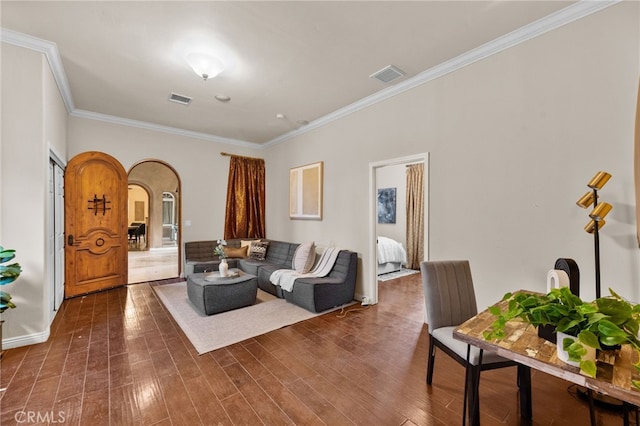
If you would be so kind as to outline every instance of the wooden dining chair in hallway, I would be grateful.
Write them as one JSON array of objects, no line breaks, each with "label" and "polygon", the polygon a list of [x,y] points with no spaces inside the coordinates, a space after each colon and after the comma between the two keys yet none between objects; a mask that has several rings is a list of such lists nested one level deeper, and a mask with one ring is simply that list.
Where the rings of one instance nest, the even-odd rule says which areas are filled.
[{"label": "wooden dining chair in hallway", "polygon": [[[470,268],[469,261],[465,260],[453,261],[425,261],[420,264],[425,297],[427,322],[429,331],[429,346],[426,383],[432,385],[435,360],[436,346],[460,364],[465,367],[465,410],[467,405],[467,395],[476,395],[468,405],[469,418],[474,419],[474,423],[479,424],[479,400],[478,395],[480,375],[482,371],[518,365],[513,361],[508,360],[490,352],[482,352],[477,348],[453,338],[453,332],[455,328],[477,314],[477,306]],[[463,411],[463,424],[466,415]]]}]

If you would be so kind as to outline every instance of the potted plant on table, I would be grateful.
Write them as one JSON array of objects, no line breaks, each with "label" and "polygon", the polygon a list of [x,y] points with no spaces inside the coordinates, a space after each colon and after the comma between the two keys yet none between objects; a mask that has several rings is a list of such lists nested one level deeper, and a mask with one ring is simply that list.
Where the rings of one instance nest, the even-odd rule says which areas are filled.
[{"label": "potted plant on table", "polygon": [[[595,378],[597,370],[595,360],[585,358],[590,349],[605,350],[620,345],[631,345],[640,358],[640,342],[638,335],[640,328],[640,305],[628,302],[610,289],[610,296],[599,298],[589,303],[583,301],[566,287],[553,289],[547,294],[524,292],[508,293],[502,298],[506,303],[506,310],[494,305],[489,311],[497,318],[490,328],[484,334],[485,340],[502,339],[506,337],[505,326],[509,321],[518,319],[536,327],[546,325],[552,325],[558,333],[558,351],[565,350],[568,354],[568,360],[576,363],[584,374]],[[640,381],[632,381],[633,386],[640,389]],[[640,359],[634,365],[635,369],[640,372]],[[563,333],[569,336],[561,338]]]},{"label": "potted plant on table", "polygon": [[226,240],[222,239],[223,240],[217,240],[217,246],[214,248],[213,253],[220,258],[220,263],[218,267],[219,271],[221,277],[226,277],[228,272],[228,264],[226,260],[226,253],[224,249],[227,244]]},{"label": "potted plant on table", "polygon": [[[5,249],[0,245],[0,287],[13,282],[19,277],[22,270],[18,263],[14,263],[7,265],[1,265],[15,258],[15,250],[9,249]],[[12,297],[9,293],[0,290],[0,314],[10,308],[12,309],[17,306],[11,301]],[[2,325],[4,321],[0,320],[0,359],[2,356]]]}]

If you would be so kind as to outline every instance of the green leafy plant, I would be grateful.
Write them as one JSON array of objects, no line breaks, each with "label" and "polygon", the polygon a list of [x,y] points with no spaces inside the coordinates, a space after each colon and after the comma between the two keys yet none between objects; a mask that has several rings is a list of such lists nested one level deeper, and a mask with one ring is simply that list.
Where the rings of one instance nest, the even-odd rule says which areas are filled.
[{"label": "green leafy plant", "polygon": [[[22,270],[18,263],[14,263],[7,265],[2,265],[2,264],[10,261],[15,258],[15,250],[9,249],[5,249],[0,245],[0,287],[13,282],[19,277]],[[0,290],[0,313],[4,312],[7,309],[17,307],[11,300],[12,296],[8,293]]]},{"label": "green leafy plant", "polygon": [[[595,362],[581,359],[586,353],[585,345],[600,350],[619,345],[629,344],[640,354],[640,341],[638,337],[640,326],[640,305],[628,302],[609,288],[610,296],[599,298],[589,303],[583,301],[566,287],[552,290],[546,294],[541,294],[524,292],[508,293],[503,297],[503,301],[507,301],[507,306],[504,310],[494,305],[489,311],[497,318],[484,335],[485,340],[501,339],[505,338],[505,325],[512,320],[519,319],[533,326],[552,325],[557,332],[563,332],[578,339],[565,339],[561,342],[562,346],[569,353],[569,359],[580,363],[581,370],[592,377],[596,376],[596,367]],[[635,369],[640,372],[640,360],[634,364]],[[634,386],[640,390],[640,381],[633,381]]]},{"label": "green leafy plant", "polygon": [[226,254],[224,250],[224,246],[228,245],[227,244],[226,240],[222,239],[223,240],[217,240],[218,245],[214,248],[213,253],[213,254],[217,256],[221,259],[225,259],[226,258]]}]

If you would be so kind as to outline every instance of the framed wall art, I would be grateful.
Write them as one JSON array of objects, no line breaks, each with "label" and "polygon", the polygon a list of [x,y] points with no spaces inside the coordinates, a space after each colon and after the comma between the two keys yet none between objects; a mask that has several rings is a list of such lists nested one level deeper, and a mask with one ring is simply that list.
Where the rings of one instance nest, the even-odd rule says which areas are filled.
[{"label": "framed wall art", "polygon": [[378,224],[396,224],[396,188],[379,188],[377,196],[377,202]]},{"label": "framed wall art", "polygon": [[290,169],[290,188],[289,215],[290,219],[299,219],[322,220],[323,184],[323,161]]}]

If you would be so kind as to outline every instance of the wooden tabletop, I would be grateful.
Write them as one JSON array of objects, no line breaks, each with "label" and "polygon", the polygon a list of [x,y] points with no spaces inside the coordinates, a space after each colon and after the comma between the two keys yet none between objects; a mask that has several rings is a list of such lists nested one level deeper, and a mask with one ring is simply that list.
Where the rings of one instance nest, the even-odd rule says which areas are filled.
[{"label": "wooden tabletop", "polygon": [[[612,351],[598,351],[597,360],[597,374],[595,379],[579,373],[579,368],[568,365],[557,358],[556,345],[537,336],[537,328],[518,320],[508,322],[505,329],[506,337],[500,341],[486,341],[483,337],[483,333],[495,321],[495,317],[487,309],[464,323],[453,332],[455,338],[485,350],[495,352],[505,358],[513,360],[527,366],[635,405],[640,405],[640,391],[632,387],[631,380],[640,380],[640,375],[631,364],[638,361],[637,355],[630,345],[623,345],[621,349]],[[499,302],[498,306],[506,307],[506,302]]]}]

